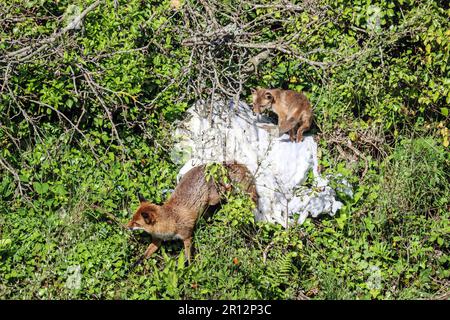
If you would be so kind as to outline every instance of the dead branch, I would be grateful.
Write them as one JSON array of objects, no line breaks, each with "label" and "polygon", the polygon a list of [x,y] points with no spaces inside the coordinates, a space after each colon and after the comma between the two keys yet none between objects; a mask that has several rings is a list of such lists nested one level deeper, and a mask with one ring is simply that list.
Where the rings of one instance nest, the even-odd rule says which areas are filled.
[{"label": "dead branch", "polygon": [[15,62],[23,62],[30,59],[35,55],[40,52],[46,49],[50,45],[60,38],[70,30],[74,29],[78,25],[79,25],[86,15],[98,7],[105,0],[98,0],[82,11],[80,15],[74,18],[66,27],[55,33],[49,37],[41,40],[32,45],[25,46],[22,48],[12,52],[7,53],[6,56],[7,60],[11,60]]},{"label": "dead branch", "polygon": [[16,182],[17,186],[20,196],[24,196],[22,184],[21,183],[20,178],[17,172],[4,158],[0,156],[0,165],[9,172],[13,175],[14,179]]},{"label": "dead branch", "polygon": [[[63,113],[50,105],[47,104],[40,101],[35,101],[37,100],[30,99],[29,101],[43,106],[48,108],[55,112],[60,117],[61,117],[70,124],[73,129],[77,132],[87,141],[88,141],[87,137],[84,134],[79,128],[78,125],[76,125]],[[96,153],[91,144],[92,143],[88,143],[89,146],[91,150],[92,154],[96,159],[97,160],[99,160],[97,153]]]},{"label": "dead branch", "polygon": [[119,143],[122,148],[122,150],[125,150],[124,144],[120,138],[119,134],[115,125],[111,112],[108,108],[95,87],[94,88],[93,81],[88,72],[85,72],[84,75],[85,79],[92,91],[95,95],[98,101],[104,109],[111,124],[111,129],[113,134],[116,138],[117,142]]}]

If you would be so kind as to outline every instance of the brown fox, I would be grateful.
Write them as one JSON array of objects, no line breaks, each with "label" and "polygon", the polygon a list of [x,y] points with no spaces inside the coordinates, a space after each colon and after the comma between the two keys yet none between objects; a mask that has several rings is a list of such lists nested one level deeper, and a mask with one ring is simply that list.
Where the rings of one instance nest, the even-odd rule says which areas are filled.
[{"label": "brown fox", "polygon": [[296,142],[301,142],[303,138],[303,132],[309,130],[312,124],[313,114],[311,105],[305,95],[291,90],[271,89],[252,89],[253,107],[253,111],[258,114],[271,107],[278,116],[278,121],[279,133],[280,135],[289,131],[290,140],[294,142],[295,128],[298,126],[296,138]]},{"label": "brown fox", "polygon": [[152,242],[144,253],[144,257],[137,262],[138,263],[153,254],[160,246],[162,241],[167,240],[183,240],[184,244],[185,254],[189,264],[191,253],[191,245],[194,227],[199,216],[206,210],[208,206],[218,204],[222,199],[225,191],[233,187],[239,186],[241,190],[250,194],[252,200],[257,206],[257,194],[253,176],[245,165],[234,163],[222,163],[227,171],[228,180],[231,184],[224,184],[219,182],[215,182],[213,178],[207,179],[205,176],[206,165],[201,165],[193,168],[184,175],[171,196],[163,205],[159,206],[148,202],[140,195],[138,195],[140,203],[139,207],[126,227],[131,230],[141,229],[152,235]]}]

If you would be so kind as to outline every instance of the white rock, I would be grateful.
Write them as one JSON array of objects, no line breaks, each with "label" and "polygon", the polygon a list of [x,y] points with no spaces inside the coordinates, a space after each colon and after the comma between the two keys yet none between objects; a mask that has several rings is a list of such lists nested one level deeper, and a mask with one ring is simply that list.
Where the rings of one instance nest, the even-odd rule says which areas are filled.
[{"label": "white rock", "polygon": [[[233,102],[215,101],[212,107],[202,102],[198,102],[188,109],[186,117],[178,126],[176,133],[177,143],[172,153],[172,160],[184,165],[179,172],[178,179],[192,168],[198,165],[211,162],[234,161],[245,164],[254,175],[259,199],[259,211],[254,213],[256,220],[274,222],[284,225],[294,222],[294,214],[299,214],[298,223],[303,223],[309,215],[316,217],[324,212],[333,216],[343,204],[336,200],[334,190],[327,186],[328,180],[320,176],[318,172],[317,145],[311,135],[306,134],[301,144],[290,142],[288,133],[278,138],[278,130],[276,125],[270,122],[268,118],[262,115],[259,122],[248,105],[242,102],[235,108]],[[311,169],[314,177],[314,187],[310,189],[302,185],[306,180]]]}]

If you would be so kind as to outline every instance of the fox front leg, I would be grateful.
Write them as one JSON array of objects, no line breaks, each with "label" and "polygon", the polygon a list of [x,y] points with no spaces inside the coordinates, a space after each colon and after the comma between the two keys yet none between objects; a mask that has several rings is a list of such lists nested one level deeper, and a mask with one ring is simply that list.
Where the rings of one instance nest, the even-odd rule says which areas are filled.
[{"label": "fox front leg", "polygon": [[150,245],[148,247],[145,252],[143,256],[138,259],[131,267],[131,271],[132,270],[139,265],[147,258],[151,255],[156,251],[157,251],[160,245],[161,245],[161,241],[159,240],[154,239]]},{"label": "fox front leg", "polygon": [[161,244],[161,241],[156,239],[153,239],[151,244],[149,245],[144,253],[144,255],[140,258],[133,264],[133,268],[140,264],[146,259],[152,255],[153,253],[157,251]]},{"label": "fox front leg", "polygon": [[185,255],[187,259],[188,264],[190,264],[191,260],[192,242],[192,237],[189,237],[183,241],[184,243]]},{"label": "fox front leg", "polygon": [[292,142],[295,141],[295,133],[294,129],[290,129],[292,130],[289,130],[290,141]]},{"label": "fox front leg", "polygon": [[144,254],[144,259],[146,259],[152,255],[152,254],[158,250],[161,244],[161,240],[156,239],[152,239],[152,243],[149,245]]}]

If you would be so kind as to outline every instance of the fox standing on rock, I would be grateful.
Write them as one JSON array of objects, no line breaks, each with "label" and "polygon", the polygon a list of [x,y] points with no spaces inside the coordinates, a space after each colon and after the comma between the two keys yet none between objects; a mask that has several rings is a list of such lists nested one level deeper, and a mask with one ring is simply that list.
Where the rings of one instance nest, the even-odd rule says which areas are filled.
[{"label": "fox standing on rock", "polygon": [[[289,131],[290,139],[292,141],[301,142],[303,138],[303,132],[309,130],[312,124],[313,114],[311,105],[305,95],[291,90],[271,89],[252,89],[253,107],[253,111],[258,114],[271,107],[278,116],[278,120],[279,134],[281,135]],[[298,126],[295,140],[295,128]]]},{"label": "fox standing on rock", "polygon": [[126,226],[129,230],[143,230],[152,235],[152,242],[145,252],[144,258],[147,258],[155,252],[160,246],[162,241],[167,240],[183,240],[185,252],[188,262],[190,262],[192,237],[194,228],[197,220],[202,213],[206,210],[208,206],[217,204],[221,201],[226,190],[239,185],[242,191],[249,193],[253,201],[257,206],[257,194],[253,176],[245,165],[234,163],[225,163],[222,165],[226,168],[230,184],[225,185],[212,179],[206,179],[205,174],[206,165],[201,165],[193,168],[184,175],[175,189],[169,200],[160,206],[148,202],[139,194],[140,205],[130,221]]}]

